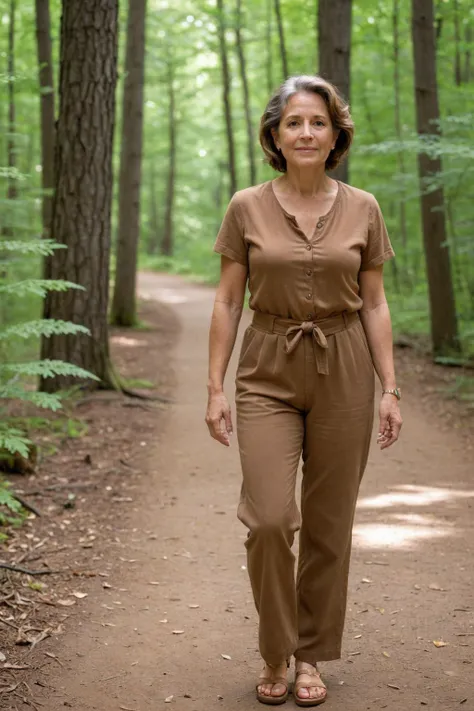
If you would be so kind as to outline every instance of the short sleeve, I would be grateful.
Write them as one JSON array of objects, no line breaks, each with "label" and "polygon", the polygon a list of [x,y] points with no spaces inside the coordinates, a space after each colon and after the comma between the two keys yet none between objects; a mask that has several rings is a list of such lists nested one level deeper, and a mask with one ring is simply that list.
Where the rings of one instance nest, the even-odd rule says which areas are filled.
[{"label": "short sleeve", "polygon": [[368,270],[380,265],[395,256],[388,234],[382,213],[377,201],[374,198],[369,210],[368,237],[366,247],[362,250],[360,271]]},{"label": "short sleeve", "polygon": [[216,239],[214,247],[214,251],[240,263],[246,267],[248,264],[248,248],[244,238],[245,232],[240,210],[236,196],[234,195],[229,204]]}]

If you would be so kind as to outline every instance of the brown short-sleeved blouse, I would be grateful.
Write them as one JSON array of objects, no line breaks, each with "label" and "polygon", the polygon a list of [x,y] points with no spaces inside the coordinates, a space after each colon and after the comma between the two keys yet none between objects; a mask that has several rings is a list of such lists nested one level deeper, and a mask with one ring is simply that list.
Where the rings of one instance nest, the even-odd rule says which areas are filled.
[{"label": "brown short-sleeved blouse", "polygon": [[294,320],[316,320],[346,311],[352,312],[360,309],[363,303],[359,295],[358,276],[360,271],[371,269],[394,256],[380,208],[374,195],[339,182],[337,196],[329,212],[319,218],[311,241],[299,228],[295,217],[286,212],[275,196],[271,180],[260,185],[237,192],[230,201],[213,250],[248,267],[249,277],[250,309]]}]

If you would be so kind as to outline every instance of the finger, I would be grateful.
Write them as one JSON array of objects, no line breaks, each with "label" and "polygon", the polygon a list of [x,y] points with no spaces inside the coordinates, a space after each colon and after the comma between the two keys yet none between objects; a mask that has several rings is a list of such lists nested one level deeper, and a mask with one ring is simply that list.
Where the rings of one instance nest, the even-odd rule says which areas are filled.
[{"label": "finger", "polygon": [[226,430],[229,435],[233,435],[233,429],[231,413],[230,409],[224,413],[224,417]]},{"label": "finger", "polygon": [[225,446],[229,446],[228,436],[226,431],[222,429],[222,417],[211,419],[209,423],[209,430],[212,438],[213,438]]}]

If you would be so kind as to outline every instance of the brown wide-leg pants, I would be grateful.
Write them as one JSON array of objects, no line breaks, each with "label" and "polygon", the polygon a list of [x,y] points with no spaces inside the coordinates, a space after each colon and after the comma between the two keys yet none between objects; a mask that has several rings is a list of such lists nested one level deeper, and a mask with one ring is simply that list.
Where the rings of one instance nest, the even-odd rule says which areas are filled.
[{"label": "brown wide-leg pants", "polygon": [[[237,517],[250,529],[246,543],[249,575],[259,618],[259,644],[262,658],[274,666],[294,654],[297,659],[311,663],[339,658],[345,615],[353,517],[360,483],[367,461],[373,421],[374,399],[374,370],[365,335],[358,314],[342,314],[324,321],[297,323],[257,312],[243,339],[236,382],[237,431],[244,480]],[[295,499],[295,487],[298,462],[303,455],[301,517]],[[292,547],[295,532],[300,528],[299,558],[296,583]]]}]

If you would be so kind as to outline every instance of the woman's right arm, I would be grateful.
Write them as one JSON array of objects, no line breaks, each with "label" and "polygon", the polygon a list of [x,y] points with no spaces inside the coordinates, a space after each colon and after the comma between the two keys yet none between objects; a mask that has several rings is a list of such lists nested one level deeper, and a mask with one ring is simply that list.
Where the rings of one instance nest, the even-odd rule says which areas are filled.
[{"label": "woman's right arm", "polygon": [[220,283],[217,290],[211,322],[209,338],[209,360],[208,401],[206,420],[211,436],[225,446],[230,446],[230,436],[233,430],[230,407],[223,390],[224,379],[235,342],[243,308],[247,278],[247,267],[222,255]]}]

